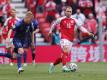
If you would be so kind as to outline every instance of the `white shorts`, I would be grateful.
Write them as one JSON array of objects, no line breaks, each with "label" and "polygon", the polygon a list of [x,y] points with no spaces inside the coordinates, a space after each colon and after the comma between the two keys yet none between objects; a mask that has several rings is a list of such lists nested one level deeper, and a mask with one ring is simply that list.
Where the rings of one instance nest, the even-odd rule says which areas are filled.
[{"label": "white shorts", "polygon": [[63,46],[64,47],[68,48],[66,49],[70,51],[68,52],[70,52],[73,44],[74,43],[66,39],[61,39],[60,41],[60,45],[63,50]]}]

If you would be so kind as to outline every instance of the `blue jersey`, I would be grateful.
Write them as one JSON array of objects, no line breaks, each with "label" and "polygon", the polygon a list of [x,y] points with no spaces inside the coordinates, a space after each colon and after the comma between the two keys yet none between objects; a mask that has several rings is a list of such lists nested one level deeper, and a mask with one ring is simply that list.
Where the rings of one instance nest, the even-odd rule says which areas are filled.
[{"label": "blue jersey", "polygon": [[23,48],[21,47],[27,48],[31,46],[32,38],[32,33],[36,28],[37,30],[38,22],[36,20],[32,20],[30,24],[26,24],[25,25],[24,20],[20,20],[22,21],[18,21],[15,25],[14,27],[13,25],[13,29],[15,32],[13,40],[13,45],[14,43],[15,48]]},{"label": "blue jersey", "polygon": [[18,21],[13,28],[14,32],[15,30],[14,38],[22,39],[31,38],[31,35],[34,30],[37,29],[38,24],[37,20],[33,20],[28,24],[24,23],[24,22],[23,18],[22,20]]}]

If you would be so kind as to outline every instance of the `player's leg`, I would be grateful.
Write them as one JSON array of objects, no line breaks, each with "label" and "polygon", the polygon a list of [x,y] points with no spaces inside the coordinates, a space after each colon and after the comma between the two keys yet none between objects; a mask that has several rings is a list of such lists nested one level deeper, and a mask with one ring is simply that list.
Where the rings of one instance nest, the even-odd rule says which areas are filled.
[{"label": "player's leg", "polygon": [[24,71],[22,67],[22,56],[24,52],[24,49],[22,48],[18,48],[17,61],[18,71],[19,75],[21,71],[22,73]]},{"label": "player's leg", "polygon": [[[7,53],[10,53],[13,57],[13,50],[15,50],[11,47],[8,47],[7,49]],[[10,59],[10,66],[11,66],[15,65],[13,63],[14,59]]]},{"label": "player's leg", "polygon": [[0,56],[6,57],[12,59],[13,59],[13,56],[9,53],[0,53]]},{"label": "player's leg", "polygon": [[63,64],[62,69],[64,72],[69,72],[70,70],[70,69],[66,67],[67,60],[68,56],[68,54],[66,46],[63,46],[63,48],[62,52],[61,57],[57,58],[54,63],[52,63],[51,62],[49,71],[51,74],[54,70],[54,67],[60,63],[62,62],[62,66]]},{"label": "player's leg", "polygon": [[52,73],[54,70],[56,65],[57,65],[62,62],[62,58],[60,57],[56,59],[55,62],[50,64],[49,69],[49,73]]},{"label": "player's leg", "polygon": [[24,50],[24,55],[23,53],[24,61],[24,65],[22,66],[27,66],[27,56],[28,48],[30,47],[31,43],[32,42],[28,39],[29,40],[24,40],[22,41]]},{"label": "player's leg", "polygon": [[35,46],[31,45],[31,49],[32,57],[32,64],[35,65]]},{"label": "player's leg", "polygon": [[24,65],[22,66],[27,66],[27,53],[28,51],[25,47],[23,57],[24,61]]},{"label": "player's leg", "polygon": [[22,56],[24,52],[23,46],[21,45],[23,45],[22,41],[14,38],[13,41],[13,43],[15,47],[15,52],[17,52],[17,61],[18,71],[19,75],[21,71],[22,73],[24,71],[22,67]]},{"label": "player's leg", "polygon": [[68,40],[64,39],[63,38],[61,42],[62,54],[62,70],[65,72],[69,72],[71,70],[66,66],[67,62],[67,59],[71,50],[72,45],[73,43]]},{"label": "player's leg", "polygon": [[16,57],[13,57],[13,56],[9,50],[8,49],[6,53],[0,53],[0,56],[6,57],[12,60],[16,59]]},{"label": "player's leg", "polygon": [[62,52],[61,57],[57,58],[54,63],[51,63],[49,69],[49,73],[52,73],[54,71],[54,67],[58,64],[62,62],[62,66],[63,64],[62,69],[64,72],[67,72],[71,70],[66,67],[66,66],[68,55],[70,52],[70,51],[72,44],[70,41],[63,39],[65,40],[61,40],[60,42],[62,50]]},{"label": "player's leg", "polygon": [[10,59],[10,66],[14,66],[13,65],[14,58],[16,58],[16,56],[14,56],[13,52],[14,54],[14,47],[13,42],[13,38],[10,38],[9,44],[8,42],[6,45],[7,50],[6,48],[8,54],[9,53],[12,55],[13,59]]},{"label": "player's leg", "polygon": [[63,46],[62,59],[62,70],[65,72],[69,72],[70,70],[71,69],[67,68],[66,63],[67,65],[67,61],[68,55],[69,53],[67,49],[68,49],[67,46]]}]

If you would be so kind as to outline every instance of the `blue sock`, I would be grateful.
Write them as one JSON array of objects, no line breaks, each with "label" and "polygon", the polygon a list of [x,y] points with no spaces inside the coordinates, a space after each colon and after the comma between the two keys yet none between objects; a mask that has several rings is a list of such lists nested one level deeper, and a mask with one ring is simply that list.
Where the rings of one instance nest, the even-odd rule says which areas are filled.
[{"label": "blue sock", "polygon": [[27,55],[26,50],[23,55],[24,61],[25,64],[27,61]]},{"label": "blue sock", "polygon": [[21,66],[22,68],[22,54],[19,54],[18,52],[17,57],[17,62],[18,70]]}]

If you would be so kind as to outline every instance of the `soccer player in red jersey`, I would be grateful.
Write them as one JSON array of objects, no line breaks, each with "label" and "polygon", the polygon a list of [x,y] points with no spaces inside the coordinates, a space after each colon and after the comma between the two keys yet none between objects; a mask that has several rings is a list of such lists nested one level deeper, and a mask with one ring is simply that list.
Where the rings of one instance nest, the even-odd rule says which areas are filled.
[{"label": "soccer player in red jersey", "polygon": [[[4,28],[6,31],[4,34],[4,39],[6,40],[8,33],[8,32],[15,23],[20,20],[16,15],[16,10],[15,9],[11,9],[10,14],[12,15],[8,18],[7,18],[4,24]],[[10,38],[11,42],[10,40],[11,44],[6,43],[7,51],[7,53],[13,53],[14,46],[13,46],[12,42],[14,34],[14,32],[12,32],[11,36],[11,40]],[[13,63],[12,64],[13,60],[12,59],[10,64],[12,67]]]},{"label": "soccer player in red jersey", "polygon": [[57,58],[54,63],[51,63],[49,69],[49,73],[52,73],[54,71],[54,67],[58,64],[62,62],[62,66],[63,64],[62,69],[64,72],[69,72],[70,71],[69,67],[68,69],[66,65],[67,61],[67,58],[69,54],[72,47],[75,36],[76,29],[79,28],[82,32],[86,33],[91,36],[93,36],[93,34],[89,32],[83,27],[82,26],[81,22],[79,20],[79,22],[74,18],[72,16],[72,8],[68,6],[67,5],[65,12],[65,16],[57,19],[51,26],[51,28],[49,34],[50,36],[52,32],[52,30],[53,30],[55,25],[60,24],[60,30],[61,38],[60,43],[62,51],[61,57]]},{"label": "soccer player in red jersey", "polygon": [[[20,20],[16,15],[16,10],[15,9],[11,9],[10,14],[12,15],[8,18],[7,18],[4,24],[4,29],[6,29],[7,33],[5,33],[5,37],[7,37],[8,32],[15,23]],[[13,34],[12,33],[11,38],[13,38]]]}]

